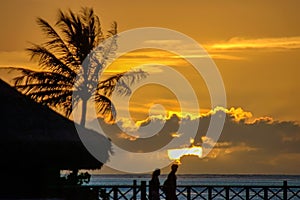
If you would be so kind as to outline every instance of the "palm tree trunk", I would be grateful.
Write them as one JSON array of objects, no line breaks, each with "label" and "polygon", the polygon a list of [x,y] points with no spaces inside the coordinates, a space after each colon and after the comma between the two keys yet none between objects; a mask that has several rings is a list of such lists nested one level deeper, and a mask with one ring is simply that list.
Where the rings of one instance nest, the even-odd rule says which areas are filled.
[{"label": "palm tree trunk", "polygon": [[85,127],[86,120],[87,106],[87,100],[83,99],[82,100],[82,109],[81,120],[80,125],[84,127]]}]

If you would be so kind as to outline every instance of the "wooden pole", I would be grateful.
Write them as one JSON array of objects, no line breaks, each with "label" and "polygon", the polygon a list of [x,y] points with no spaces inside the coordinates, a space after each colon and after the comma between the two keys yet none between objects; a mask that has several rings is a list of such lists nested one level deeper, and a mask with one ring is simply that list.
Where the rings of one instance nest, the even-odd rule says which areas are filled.
[{"label": "wooden pole", "polygon": [[187,200],[191,200],[191,186],[187,186]]},{"label": "wooden pole", "polygon": [[264,187],[264,200],[268,200],[268,187]]},{"label": "wooden pole", "polygon": [[137,194],[137,181],[135,180],[133,180],[133,200],[136,200]]},{"label": "wooden pole", "polygon": [[208,186],[208,200],[212,200],[212,187],[210,186]]},{"label": "wooden pole", "polygon": [[113,188],[113,194],[114,200],[117,200],[118,198],[118,188],[119,187],[115,186]]},{"label": "wooden pole", "polygon": [[141,200],[147,200],[146,189],[146,181],[141,181]]},{"label": "wooden pole", "polygon": [[283,200],[287,200],[288,198],[287,192],[288,188],[287,181],[283,181]]},{"label": "wooden pole", "polygon": [[245,187],[246,193],[246,200],[249,200],[250,198],[249,191],[249,187]]},{"label": "wooden pole", "polygon": [[226,196],[226,200],[230,200],[229,189],[229,187],[227,185],[225,188]]},{"label": "wooden pole", "polygon": [[151,192],[152,190],[151,185],[149,180],[148,194],[149,199],[151,200],[152,198],[152,193]]}]

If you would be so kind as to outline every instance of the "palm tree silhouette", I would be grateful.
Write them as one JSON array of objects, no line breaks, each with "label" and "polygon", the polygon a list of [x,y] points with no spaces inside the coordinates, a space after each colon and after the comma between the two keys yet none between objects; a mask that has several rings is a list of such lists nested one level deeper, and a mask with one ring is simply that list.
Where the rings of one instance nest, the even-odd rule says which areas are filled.
[{"label": "palm tree silhouette", "polygon": [[76,107],[81,100],[82,102],[81,125],[85,126],[87,107],[87,101],[92,97],[94,97],[98,113],[110,120],[114,119],[115,110],[110,98],[114,90],[121,95],[126,95],[131,94],[130,85],[145,77],[147,73],[141,70],[137,70],[126,73],[126,72],[115,74],[104,80],[98,80],[98,76],[102,73],[109,60],[114,57],[117,49],[117,22],[112,23],[111,28],[106,35],[102,32],[99,18],[94,12],[93,8],[83,8],[77,15],[70,10],[66,12],[59,11],[59,17],[55,25],[59,32],[46,21],[41,18],[37,18],[37,23],[48,38],[46,42],[40,45],[32,44],[32,47],[27,49],[31,55],[31,59],[38,59],[38,63],[42,70],[38,71],[24,68],[17,68],[22,74],[14,79],[16,88],[37,102],[59,110],[68,118],[72,112],[72,102]]}]

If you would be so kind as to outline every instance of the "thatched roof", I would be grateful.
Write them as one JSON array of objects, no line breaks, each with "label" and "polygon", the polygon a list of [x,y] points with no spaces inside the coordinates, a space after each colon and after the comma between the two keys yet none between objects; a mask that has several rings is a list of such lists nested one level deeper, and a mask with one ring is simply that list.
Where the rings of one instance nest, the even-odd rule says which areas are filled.
[{"label": "thatched roof", "polygon": [[[103,164],[96,159],[86,150],[79,137],[76,129],[74,123],[45,106],[39,104],[23,95],[0,79],[0,155],[1,163],[0,168],[4,169],[13,168],[19,169],[23,167],[30,168],[34,168],[43,167],[61,169],[99,169]],[[108,159],[111,146],[110,141],[103,136],[91,130],[80,127],[82,133],[90,137],[100,145],[102,150],[101,154],[104,159]]]}]

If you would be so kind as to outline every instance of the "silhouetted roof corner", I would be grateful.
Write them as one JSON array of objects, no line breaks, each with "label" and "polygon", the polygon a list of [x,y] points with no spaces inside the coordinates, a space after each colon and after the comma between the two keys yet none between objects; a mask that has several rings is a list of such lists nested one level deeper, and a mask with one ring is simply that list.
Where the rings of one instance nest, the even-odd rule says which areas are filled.
[{"label": "silhouetted roof corner", "polygon": [[22,94],[0,79],[0,107],[1,113],[0,120],[0,144],[1,168],[11,168],[13,167],[17,169],[24,165],[27,167],[53,167],[61,169],[100,169],[103,164],[90,154],[81,141],[77,131],[76,127],[84,134],[97,140],[101,146],[101,157],[103,161],[107,161],[111,150],[111,142],[105,137],[92,130],[87,129],[78,125],[75,126],[74,122],[66,118],[47,107],[39,104]]}]

